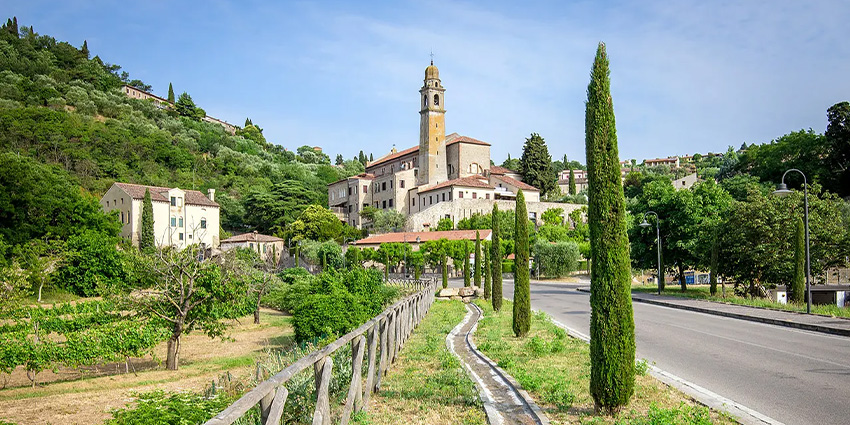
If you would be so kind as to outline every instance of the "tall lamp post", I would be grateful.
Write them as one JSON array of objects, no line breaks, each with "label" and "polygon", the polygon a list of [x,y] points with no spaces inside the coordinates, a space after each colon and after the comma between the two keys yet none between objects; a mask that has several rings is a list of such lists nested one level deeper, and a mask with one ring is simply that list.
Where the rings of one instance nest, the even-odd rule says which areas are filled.
[{"label": "tall lamp post", "polygon": [[659,227],[660,219],[657,214],[653,211],[648,211],[643,214],[643,222],[638,225],[644,228],[652,226],[647,221],[647,215],[651,214],[655,216],[656,220],[657,251],[657,255],[658,273],[657,277],[658,281],[657,283],[658,287],[658,295],[661,295],[661,279],[665,279],[662,272],[661,255],[661,250],[660,229]]},{"label": "tall lamp post", "polygon": [[797,169],[789,169],[783,174],[781,182],[777,187],[773,194],[782,197],[786,196],[792,192],[785,183],[785,178],[788,173],[794,171],[803,176],[804,182],[804,218],[805,240],[806,274],[806,287],[807,309],[807,314],[811,313],[812,298],[811,297],[810,272],[809,230],[808,209],[808,202],[807,179],[804,173]]}]

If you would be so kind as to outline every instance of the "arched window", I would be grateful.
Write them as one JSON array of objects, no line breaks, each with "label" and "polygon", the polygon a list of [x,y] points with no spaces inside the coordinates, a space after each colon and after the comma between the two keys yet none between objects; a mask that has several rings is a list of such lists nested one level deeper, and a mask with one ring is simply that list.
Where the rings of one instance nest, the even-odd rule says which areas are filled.
[{"label": "arched window", "polygon": [[434,104],[435,106],[439,106],[439,95],[435,94],[434,97]]},{"label": "arched window", "polygon": [[423,107],[427,107],[427,96],[423,96]]}]

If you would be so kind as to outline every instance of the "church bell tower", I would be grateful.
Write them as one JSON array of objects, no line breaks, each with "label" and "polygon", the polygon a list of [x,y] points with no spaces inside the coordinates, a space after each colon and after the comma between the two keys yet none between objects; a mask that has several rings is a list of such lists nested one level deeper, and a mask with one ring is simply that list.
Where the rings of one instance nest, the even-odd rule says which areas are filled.
[{"label": "church bell tower", "polygon": [[431,65],[426,68],[424,84],[420,91],[420,135],[417,185],[421,187],[432,186],[447,181],[447,168],[445,130],[445,103],[444,94],[445,90],[442,86],[439,77],[439,72],[432,59]]}]

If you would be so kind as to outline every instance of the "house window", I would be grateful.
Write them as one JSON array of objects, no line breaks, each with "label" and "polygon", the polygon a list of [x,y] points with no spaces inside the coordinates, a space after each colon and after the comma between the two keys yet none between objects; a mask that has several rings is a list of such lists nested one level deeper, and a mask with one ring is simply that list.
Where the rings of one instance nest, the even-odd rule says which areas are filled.
[{"label": "house window", "polygon": [[384,190],[386,190],[386,182],[382,182],[381,187],[382,192]]},{"label": "house window", "polygon": [[176,217],[172,216],[171,219],[171,227],[176,227],[177,225]]},{"label": "house window", "polygon": [[122,196],[121,200],[122,206],[124,203],[124,199]]},{"label": "house window", "polygon": [[352,205],[348,205],[348,213],[351,213],[352,211]]},{"label": "house window", "polygon": [[249,243],[249,246],[252,250],[254,246],[253,243]]},{"label": "house window", "polygon": [[348,189],[348,195],[351,196],[352,194],[352,189],[350,186]]},{"label": "house window", "polygon": [[489,199],[488,200],[490,199],[490,194],[488,193],[486,194],[485,195],[485,199]]},{"label": "house window", "polygon": [[442,201],[445,201],[446,199],[446,193],[443,193],[442,196]]},{"label": "house window", "polygon": [[366,209],[364,208],[368,207],[368,203],[363,203],[363,208]]},{"label": "house window", "polygon": [[170,205],[172,206],[176,206],[177,204],[177,198],[172,196],[171,198],[170,196]]},{"label": "house window", "polygon": [[429,196],[429,205],[432,205],[433,203],[433,196]]},{"label": "house window", "polygon": [[124,212],[121,212],[121,222],[124,223],[125,223]]},{"label": "house window", "polygon": [[181,233],[179,233],[179,240],[182,241],[184,240],[184,235],[181,231]]},{"label": "house window", "polygon": [[265,253],[266,253],[267,245],[263,244],[265,245],[262,245],[262,252]]},{"label": "house window", "polygon": [[472,198],[475,199],[477,199],[477,192],[473,192],[472,194]]},{"label": "house window", "polygon": [[181,217],[180,216],[179,221],[178,227],[184,227],[183,217]]},{"label": "house window", "polygon": [[392,190],[393,186],[393,180],[390,180],[390,187]]},{"label": "house window", "polygon": [[404,180],[400,180],[400,188],[405,188],[405,182]]},{"label": "house window", "polygon": [[448,193],[449,197],[449,201],[453,200],[452,199],[452,192],[450,192]]},{"label": "house window", "polygon": [[363,192],[364,194],[368,193],[368,185],[363,185]]},{"label": "house window", "polygon": [[107,201],[106,204],[108,208],[110,205],[110,201]]},{"label": "house window", "polygon": [[439,95],[435,94],[434,97],[434,104],[435,106],[439,106]]},{"label": "house window", "polygon": [[461,198],[463,198],[463,191],[459,191],[458,193],[458,197]]},{"label": "house window", "polygon": [[387,201],[385,200],[383,201],[382,202],[382,209],[386,209],[387,205]]},{"label": "house window", "polygon": [[200,223],[200,228],[202,229],[206,229],[207,227],[207,223],[205,218],[201,218]]},{"label": "house window", "polygon": [[412,206],[415,206],[416,205],[415,200],[415,198],[412,198],[411,200]]},{"label": "house window", "polygon": [[394,201],[393,199],[389,199],[389,207],[392,208],[393,206]]}]

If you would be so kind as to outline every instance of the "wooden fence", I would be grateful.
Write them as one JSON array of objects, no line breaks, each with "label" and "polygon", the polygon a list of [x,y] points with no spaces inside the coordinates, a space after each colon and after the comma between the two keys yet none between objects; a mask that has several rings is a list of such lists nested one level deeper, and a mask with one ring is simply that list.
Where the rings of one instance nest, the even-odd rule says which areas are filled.
[{"label": "wooden fence", "polygon": [[[285,384],[294,376],[312,366],[315,378],[316,402],[312,425],[328,425],[332,422],[329,390],[333,366],[332,354],[347,344],[351,344],[352,373],[348,393],[342,411],[340,423],[347,424],[353,412],[364,410],[368,404],[371,394],[379,390],[381,380],[416,326],[420,323],[433,303],[436,289],[436,280],[397,279],[386,283],[419,290],[391,306],[361,326],[324,347],[301,358],[270,378],[258,385],[216,416],[205,423],[205,425],[230,425],[259,404],[262,425],[279,425],[288,394]],[[368,351],[368,366],[365,385],[362,381],[363,360]]]}]

